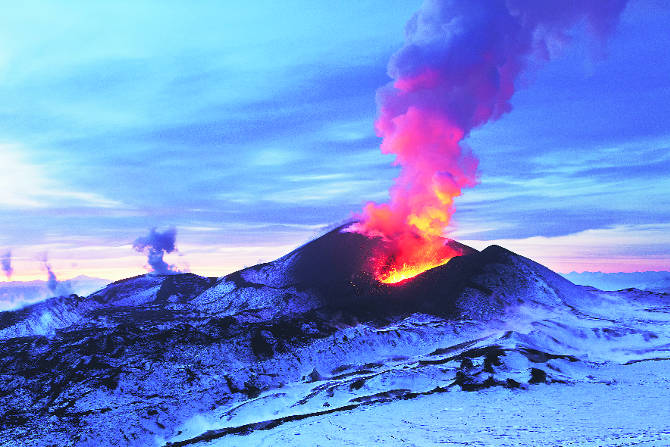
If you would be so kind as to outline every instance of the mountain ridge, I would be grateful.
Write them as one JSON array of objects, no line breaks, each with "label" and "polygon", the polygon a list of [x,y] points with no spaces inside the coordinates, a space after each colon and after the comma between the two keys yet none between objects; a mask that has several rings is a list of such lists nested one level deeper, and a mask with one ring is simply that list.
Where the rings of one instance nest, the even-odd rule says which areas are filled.
[{"label": "mountain ridge", "polygon": [[110,283],[110,281],[106,279],[91,277],[84,275],[79,276],[66,280],[59,281],[54,291],[50,289],[47,281],[42,280],[22,281],[10,281],[0,282],[0,311],[15,310],[61,294],[73,294],[88,295]]},{"label": "mountain ridge", "polygon": [[366,406],[442,393],[494,388],[523,390],[538,384],[599,383],[607,380],[598,368],[605,362],[620,365],[666,357],[663,346],[670,342],[667,295],[641,292],[618,294],[577,286],[542,265],[497,246],[472,251],[396,286],[378,283],[365,267],[366,257],[379,241],[336,229],[278,259],[213,279],[190,274],[144,275],[117,281],[86,297],[73,296],[56,298],[17,311],[0,313],[0,371],[0,445],[20,438],[27,445],[42,445],[46,439],[61,445],[203,444],[210,430],[225,444],[227,436],[272,426]]}]

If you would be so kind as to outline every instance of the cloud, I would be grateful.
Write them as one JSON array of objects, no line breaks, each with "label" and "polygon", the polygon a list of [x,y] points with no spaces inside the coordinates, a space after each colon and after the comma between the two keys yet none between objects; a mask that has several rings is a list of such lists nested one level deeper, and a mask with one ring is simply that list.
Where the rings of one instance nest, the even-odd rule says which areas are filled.
[{"label": "cloud", "polygon": [[318,132],[324,127],[336,122],[371,116],[375,109],[373,92],[377,86],[387,81],[382,64],[354,66],[347,69],[336,67],[322,67],[318,70],[297,66],[293,76],[287,76],[275,85],[272,94],[262,99],[242,102],[223,102],[203,108],[193,117],[197,120],[175,122],[156,126],[148,132],[136,135],[137,139],[156,143],[187,146],[197,152],[208,151],[213,147],[219,152],[230,152],[237,149],[236,145],[280,141],[293,141],[296,137]]},{"label": "cloud", "polygon": [[569,234],[552,237],[538,236],[487,240],[463,239],[459,241],[478,249],[482,249],[491,244],[496,244],[541,263],[559,272],[583,271],[626,272],[653,270],[667,270],[670,260],[667,249],[670,244],[670,224],[662,223],[660,224],[645,224],[615,225],[598,229],[590,229]]},{"label": "cloud", "polygon": [[535,149],[517,154],[508,152],[488,157],[478,186],[457,199],[458,210],[456,216],[457,224],[454,236],[466,235],[480,239],[523,238],[542,235],[551,237],[570,234],[590,229],[601,229],[619,225],[634,225],[667,221],[670,199],[665,192],[670,186],[670,181],[665,173],[670,169],[667,146],[670,139],[647,139],[590,147],[579,147],[566,154],[568,147],[561,151]]},{"label": "cloud", "polygon": [[51,177],[48,169],[38,164],[29,162],[20,154],[26,151],[15,145],[1,145],[0,150],[0,164],[4,169],[3,174],[0,178],[0,208],[19,209],[26,209],[57,207],[66,204],[70,206],[76,205],[102,208],[121,207],[121,203],[117,201],[108,199],[95,193],[72,190]]}]

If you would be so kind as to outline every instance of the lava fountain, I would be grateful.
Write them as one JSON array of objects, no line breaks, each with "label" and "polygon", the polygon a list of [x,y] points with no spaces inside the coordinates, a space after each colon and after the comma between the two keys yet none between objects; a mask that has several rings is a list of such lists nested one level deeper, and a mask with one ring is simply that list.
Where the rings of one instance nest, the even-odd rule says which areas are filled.
[{"label": "lava fountain", "polygon": [[554,56],[559,48],[570,40],[570,31],[583,22],[598,37],[605,37],[613,28],[627,0],[584,0],[576,1],[554,0],[427,0],[406,26],[406,43],[390,60],[388,72],[393,81],[377,91],[378,115],[374,128],[381,139],[381,152],[396,155],[394,163],[402,168],[390,191],[390,200],[385,204],[368,203],[349,230],[384,240],[383,248],[372,254],[373,274],[382,283],[398,283],[445,263],[462,253],[449,245],[444,230],[450,225],[454,211],[454,201],[464,189],[475,185],[478,162],[464,141],[472,130],[500,117],[511,110],[510,100],[515,90],[515,81],[526,69]]}]

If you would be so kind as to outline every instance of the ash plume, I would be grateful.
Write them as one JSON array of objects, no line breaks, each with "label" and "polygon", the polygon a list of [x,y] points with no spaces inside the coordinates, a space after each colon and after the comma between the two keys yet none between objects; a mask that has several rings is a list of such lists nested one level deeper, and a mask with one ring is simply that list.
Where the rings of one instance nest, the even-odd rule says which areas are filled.
[{"label": "ash plume", "polygon": [[181,272],[174,265],[170,265],[162,258],[166,254],[176,252],[176,234],[177,232],[175,227],[171,227],[161,233],[155,228],[151,229],[148,235],[137,238],[133,243],[133,248],[138,252],[147,255],[147,262],[151,272],[159,274],[173,274]]},{"label": "ash plume", "polygon": [[12,255],[10,250],[7,250],[0,260],[0,263],[3,271],[7,279],[10,279],[12,275],[14,270],[12,266]]},{"label": "ash plume", "polygon": [[556,50],[570,41],[570,33],[577,25],[585,24],[600,43],[614,28],[627,0],[427,0],[406,25],[406,43],[390,60],[387,71],[393,81],[377,91],[378,115],[375,125],[377,135],[382,138],[381,151],[386,154],[396,154],[395,163],[402,168],[390,191],[390,201],[384,204],[368,203],[353,230],[372,237],[380,236],[391,242],[392,250],[383,256],[398,266],[446,262],[453,253],[443,251],[443,235],[454,211],[454,200],[465,188],[475,186],[478,161],[464,142],[472,130],[498,119],[513,108],[510,102],[520,76],[555,56]]}]

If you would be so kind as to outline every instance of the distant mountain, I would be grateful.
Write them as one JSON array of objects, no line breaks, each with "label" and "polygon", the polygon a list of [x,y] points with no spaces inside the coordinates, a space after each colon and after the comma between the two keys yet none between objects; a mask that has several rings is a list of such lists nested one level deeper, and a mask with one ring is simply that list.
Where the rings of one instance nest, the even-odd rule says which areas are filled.
[{"label": "distant mountain", "polygon": [[48,287],[46,281],[39,280],[22,282],[23,281],[0,282],[0,311],[13,310],[44,300],[50,297],[74,294],[85,296],[106,286],[110,281],[105,279],[90,277],[81,275],[71,279],[59,282],[55,291],[51,291]]},{"label": "distant mountain", "polygon": [[[398,402],[416,402],[416,409],[431,395],[444,395],[443,409],[484,408],[491,402],[503,402],[541,388],[525,409],[509,402],[506,413],[536,414],[543,405],[536,398],[545,394],[545,386],[590,385],[599,390],[616,385],[616,373],[629,378],[621,382],[640,385],[628,375],[628,365],[662,361],[670,344],[669,295],[641,291],[605,292],[576,285],[539,264],[496,245],[479,251],[460,245],[463,255],[401,284],[389,285],[375,281],[367,261],[383,241],[336,229],[277,260],[245,269],[220,278],[205,278],[193,274],[145,275],[114,282],[87,297],[73,296],[53,298],[0,316],[0,445],[116,446],[121,445],[371,445],[377,442],[321,442],[323,438],[273,442],[273,429],[297,421],[320,421],[360,409],[369,417]],[[591,395],[567,387],[566,396],[585,400]],[[446,417],[434,427],[443,438],[452,434],[441,426],[450,420]],[[321,436],[346,430],[322,427]],[[250,440],[253,435],[262,431],[266,441]],[[463,397],[464,392],[486,391],[479,396]],[[383,424],[370,432],[371,436],[385,432]],[[607,421],[605,411],[596,419]]]},{"label": "distant mountain", "polygon": [[670,291],[670,272],[666,271],[648,271],[644,272],[620,273],[584,272],[580,273],[574,272],[562,275],[575,284],[592,286],[601,290],[608,290],[612,291],[633,288],[652,291]]}]

